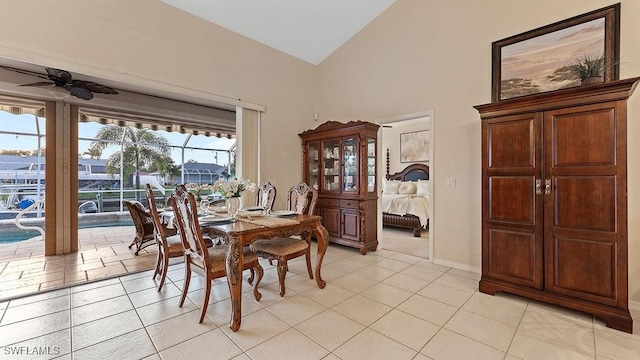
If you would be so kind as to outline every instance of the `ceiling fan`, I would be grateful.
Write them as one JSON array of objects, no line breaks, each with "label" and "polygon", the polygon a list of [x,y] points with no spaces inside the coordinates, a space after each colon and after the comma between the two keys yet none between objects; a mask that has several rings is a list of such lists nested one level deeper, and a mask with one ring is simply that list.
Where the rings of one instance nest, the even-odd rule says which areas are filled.
[{"label": "ceiling fan", "polygon": [[79,80],[73,80],[69,71],[46,67],[47,76],[46,77],[41,74],[34,73],[30,74],[40,78],[49,80],[19,85],[22,86],[29,86],[38,87],[53,86],[62,88],[68,91],[71,95],[84,100],[92,100],[94,93],[111,94],[119,94],[116,90],[110,87],[89,81]]}]

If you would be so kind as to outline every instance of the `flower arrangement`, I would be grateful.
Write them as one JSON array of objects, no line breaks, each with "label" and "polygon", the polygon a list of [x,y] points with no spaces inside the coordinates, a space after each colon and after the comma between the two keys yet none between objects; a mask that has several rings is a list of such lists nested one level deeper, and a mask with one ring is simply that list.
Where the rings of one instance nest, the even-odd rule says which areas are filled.
[{"label": "flower arrangement", "polygon": [[245,189],[254,192],[256,189],[256,184],[246,179],[234,179],[226,181],[222,179],[218,179],[213,186],[213,190],[221,194],[224,198],[240,197]]}]

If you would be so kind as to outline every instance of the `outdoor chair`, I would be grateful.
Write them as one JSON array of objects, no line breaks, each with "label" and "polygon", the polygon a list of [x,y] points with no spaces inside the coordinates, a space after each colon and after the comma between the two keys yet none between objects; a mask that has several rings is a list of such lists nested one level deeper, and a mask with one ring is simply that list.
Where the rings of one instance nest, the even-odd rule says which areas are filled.
[{"label": "outdoor chair", "polygon": [[155,244],[154,225],[151,216],[140,202],[133,200],[123,200],[123,203],[127,208],[130,214],[134,224],[136,233],[132,242],[129,246],[130,250],[135,244],[136,248],[135,255],[138,255],[139,251],[151,245]]}]

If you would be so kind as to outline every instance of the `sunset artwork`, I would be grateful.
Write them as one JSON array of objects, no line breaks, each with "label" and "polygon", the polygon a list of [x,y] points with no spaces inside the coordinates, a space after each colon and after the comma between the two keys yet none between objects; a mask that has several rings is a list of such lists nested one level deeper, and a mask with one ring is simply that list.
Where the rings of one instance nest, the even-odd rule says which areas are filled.
[{"label": "sunset artwork", "polygon": [[575,63],[578,58],[605,56],[605,18],[601,17],[590,21],[505,46],[501,48],[500,100],[526,95],[572,87],[579,86],[581,81],[571,70],[571,65]]}]

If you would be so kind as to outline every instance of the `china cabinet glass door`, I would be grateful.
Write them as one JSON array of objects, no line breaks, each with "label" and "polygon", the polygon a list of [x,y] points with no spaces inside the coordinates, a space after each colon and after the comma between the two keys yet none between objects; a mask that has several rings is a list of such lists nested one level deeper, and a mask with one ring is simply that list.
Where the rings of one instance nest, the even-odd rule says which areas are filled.
[{"label": "china cabinet glass door", "polygon": [[320,167],[319,154],[319,143],[308,143],[308,173],[309,185],[318,191],[319,187],[319,171]]},{"label": "china cabinet glass door", "polygon": [[344,166],[343,173],[343,192],[358,192],[358,154],[357,139],[350,137],[348,138],[343,138],[343,162]]},{"label": "china cabinet glass door", "polygon": [[340,191],[340,150],[338,138],[333,140],[326,140],[322,142],[323,158],[323,190],[328,191]]},{"label": "china cabinet glass door", "polygon": [[376,184],[376,138],[368,138],[367,141],[367,192],[375,192]]}]

